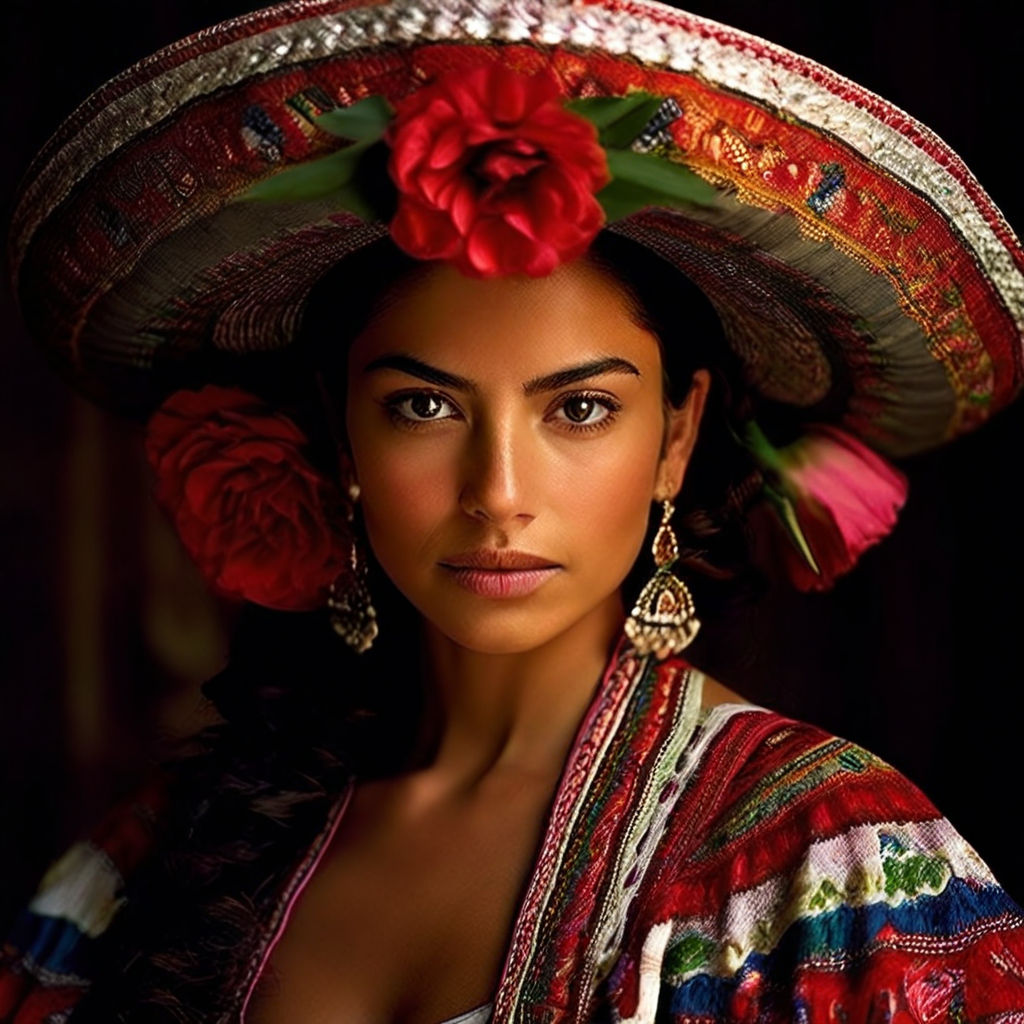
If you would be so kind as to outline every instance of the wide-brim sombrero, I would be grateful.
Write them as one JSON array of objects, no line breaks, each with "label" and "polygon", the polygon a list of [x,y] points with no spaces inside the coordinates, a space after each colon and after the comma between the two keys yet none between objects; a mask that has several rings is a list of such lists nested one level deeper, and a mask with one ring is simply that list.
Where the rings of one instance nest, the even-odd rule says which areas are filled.
[{"label": "wide-brim sombrero", "polygon": [[11,264],[30,331],[77,388],[108,407],[144,418],[167,393],[167,368],[214,351],[242,353],[286,348],[295,336],[305,298],[318,277],[341,258],[388,233],[386,224],[367,223],[328,200],[253,204],[234,201],[257,181],[345,144],[313,123],[324,111],[377,93],[394,103],[446,70],[497,61],[522,71],[550,71],[568,97],[621,96],[639,88],[671,102],[637,142],[687,164],[718,189],[711,207],[651,207],[608,225],[674,262],[709,293],[755,393],[841,425],[887,456],[924,451],[978,425],[1011,400],[1021,388],[1024,314],[1024,253],[1009,226],[963,163],[940,139],[904,112],[820,65],[752,36],[657,3],[423,0],[382,3],[286,2],[216,26],[155,54],[96,91],[58,130],[27,173],[11,228]]}]

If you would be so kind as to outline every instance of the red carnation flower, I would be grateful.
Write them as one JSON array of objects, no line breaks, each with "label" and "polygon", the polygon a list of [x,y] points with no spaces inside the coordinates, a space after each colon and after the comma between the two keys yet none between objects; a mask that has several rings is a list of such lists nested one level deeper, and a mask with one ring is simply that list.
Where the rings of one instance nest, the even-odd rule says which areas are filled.
[{"label": "red carnation flower", "polygon": [[451,260],[467,276],[486,277],[518,272],[539,277],[583,253],[604,222],[604,212],[593,194],[611,180],[594,125],[561,106],[563,97],[555,80],[547,74],[525,75],[495,63],[449,72],[401,101],[384,138],[392,148],[388,169],[399,190],[398,209],[389,229],[396,243],[415,258]]},{"label": "red carnation flower", "polygon": [[325,604],[329,583],[348,568],[351,543],[342,497],[332,481],[314,469],[301,454],[308,440],[291,419],[269,410],[258,398],[238,389],[209,385],[198,391],[177,391],[149,418],[145,450],[156,477],[155,497],[172,520],[185,547],[213,589],[225,597],[245,600],[279,610],[307,610]]}]

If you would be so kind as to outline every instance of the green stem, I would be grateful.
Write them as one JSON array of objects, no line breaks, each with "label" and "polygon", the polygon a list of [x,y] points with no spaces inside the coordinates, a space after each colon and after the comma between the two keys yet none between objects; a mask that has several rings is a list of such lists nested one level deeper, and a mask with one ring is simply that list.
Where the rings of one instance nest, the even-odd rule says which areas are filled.
[{"label": "green stem", "polygon": [[742,427],[743,432],[742,441],[761,466],[777,473],[782,473],[784,461],[779,450],[773,446],[754,419],[749,419]]}]

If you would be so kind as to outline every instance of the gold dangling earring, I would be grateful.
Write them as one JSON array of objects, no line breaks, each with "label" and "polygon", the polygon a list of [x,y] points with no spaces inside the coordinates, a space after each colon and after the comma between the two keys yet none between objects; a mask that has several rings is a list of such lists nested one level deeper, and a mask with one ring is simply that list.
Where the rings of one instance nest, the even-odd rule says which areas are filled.
[{"label": "gold dangling earring", "polygon": [[672,502],[666,499],[663,503],[662,520],[652,545],[652,552],[657,568],[653,577],[646,583],[625,623],[625,632],[639,654],[654,654],[659,660],[681,651],[693,641],[701,625],[695,614],[693,599],[685,583],[670,571],[679,555],[678,543],[669,521],[675,509]]},{"label": "gold dangling earring", "polygon": [[[330,585],[327,604],[331,610],[330,619],[333,629],[358,653],[363,653],[369,649],[379,633],[376,615],[366,583],[366,565],[359,541],[353,532],[350,560],[351,571],[340,574]],[[346,489],[351,502],[347,520],[352,523],[354,519],[354,505],[359,496],[359,484],[351,482]],[[343,591],[339,588],[343,580],[346,584]]]}]

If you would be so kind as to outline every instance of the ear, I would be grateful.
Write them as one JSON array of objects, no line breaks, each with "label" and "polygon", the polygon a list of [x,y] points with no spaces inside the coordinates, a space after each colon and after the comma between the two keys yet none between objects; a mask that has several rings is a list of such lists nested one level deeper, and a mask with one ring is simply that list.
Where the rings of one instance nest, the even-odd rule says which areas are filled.
[{"label": "ear", "polygon": [[358,488],[358,480],[353,459],[346,443],[339,441],[336,446],[338,468],[339,472],[339,477],[343,485],[349,486],[354,485]]},{"label": "ear", "polygon": [[669,407],[663,455],[659,461],[653,500],[675,499],[681,488],[685,472],[692,453],[711,384],[711,375],[707,369],[698,369],[693,375],[690,389],[684,401],[679,407]]}]

